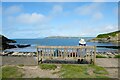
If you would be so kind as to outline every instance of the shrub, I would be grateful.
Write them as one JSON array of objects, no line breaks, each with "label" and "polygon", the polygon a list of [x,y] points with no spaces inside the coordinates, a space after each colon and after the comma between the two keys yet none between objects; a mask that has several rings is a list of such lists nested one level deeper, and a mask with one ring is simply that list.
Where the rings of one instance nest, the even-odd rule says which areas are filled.
[{"label": "shrub", "polygon": [[114,59],[115,58],[120,58],[120,53],[119,55],[115,55]]},{"label": "shrub", "polygon": [[96,55],[96,58],[108,58],[106,56],[100,55]]},{"label": "shrub", "polygon": [[21,64],[17,66],[23,67],[24,65],[25,64]]}]

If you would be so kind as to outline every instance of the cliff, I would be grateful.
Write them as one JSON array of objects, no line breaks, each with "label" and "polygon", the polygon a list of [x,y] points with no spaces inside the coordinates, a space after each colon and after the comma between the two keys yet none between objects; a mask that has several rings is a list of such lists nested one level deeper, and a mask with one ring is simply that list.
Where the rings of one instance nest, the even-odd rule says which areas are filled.
[{"label": "cliff", "polygon": [[[18,45],[12,44],[8,44],[11,43],[16,43],[16,41],[14,40],[9,39],[6,37],[2,35],[0,35],[0,50],[10,49],[13,48],[17,48],[18,47],[19,48],[29,47],[31,45],[29,44],[16,44]],[[16,47],[16,46],[17,46],[17,47]]]},{"label": "cliff", "polygon": [[100,34],[95,38],[89,41],[92,42],[120,42],[120,30],[118,31],[112,32],[104,34]]},{"label": "cliff", "polygon": [[0,49],[5,50],[6,49],[13,48],[17,48],[13,45],[9,45],[8,43],[16,43],[16,41],[14,40],[9,39],[2,35],[0,35]]}]

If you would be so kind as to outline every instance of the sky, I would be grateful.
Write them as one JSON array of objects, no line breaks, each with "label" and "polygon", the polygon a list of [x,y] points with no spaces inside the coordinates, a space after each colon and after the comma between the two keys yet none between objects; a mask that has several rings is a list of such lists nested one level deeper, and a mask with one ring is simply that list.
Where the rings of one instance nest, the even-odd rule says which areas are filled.
[{"label": "sky", "polygon": [[2,14],[1,12],[0,13],[2,16],[2,22],[0,19],[0,21],[2,28],[1,34],[2,34],[8,37],[9,38],[39,38],[51,36],[70,36],[89,37],[94,37],[98,35],[99,34],[106,33],[118,30],[118,3],[116,2],[2,2],[1,7],[0,5],[0,10],[2,9]]}]

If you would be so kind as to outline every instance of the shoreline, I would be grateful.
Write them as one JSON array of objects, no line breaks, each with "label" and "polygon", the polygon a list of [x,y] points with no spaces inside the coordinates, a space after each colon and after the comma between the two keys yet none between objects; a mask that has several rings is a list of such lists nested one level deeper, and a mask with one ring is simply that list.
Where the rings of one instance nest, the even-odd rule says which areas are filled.
[{"label": "shoreline", "polygon": [[[37,52],[12,52],[14,51],[10,52],[4,51],[6,52],[0,52],[0,56],[19,56],[19,57],[23,56],[36,57],[37,56]],[[119,52],[118,51],[114,52],[111,52],[106,51],[102,52],[96,52],[96,55],[100,56],[104,56],[110,58],[112,58],[116,56],[117,55],[119,55]],[[71,55],[72,51],[71,53],[70,51],[68,55]],[[90,55],[86,53],[86,54],[83,56]],[[74,53],[74,52],[73,51],[73,53]],[[48,52],[48,54],[49,54],[49,53]]]}]

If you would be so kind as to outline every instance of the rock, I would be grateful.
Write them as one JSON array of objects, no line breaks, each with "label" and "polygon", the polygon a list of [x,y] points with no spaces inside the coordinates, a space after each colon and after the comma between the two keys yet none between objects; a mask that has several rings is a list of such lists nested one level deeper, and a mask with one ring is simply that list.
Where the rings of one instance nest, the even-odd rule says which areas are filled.
[{"label": "rock", "polygon": [[18,44],[17,46],[20,48],[29,47],[31,45],[27,44]]},{"label": "rock", "polygon": [[13,55],[11,56],[16,56],[20,53],[17,52],[15,52],[11,54]]},{"label": "rock", "polygon": [[[8,38],[2,35],[0,35],[0,39],[1,41],[0,41],[0,48],[1,50],[5,50],[5,49],[11,49],[11,48],[24,48],[24,47],[29,47],[29,46],[32,46],[30,44],[17,44],[17,47],[16,44],[14,44],[15,43],[17,42],[15,40],[8,39]],[[13,44],[12,44],[13,43]]]},{"label": "rock", "polygon": [[14,40],[9,39],[2,35],[0,35],[0,48],[3,50],[13,48],[17,48],[13,45],[9,45],[8,43],[16,43],[16,41]]}]

